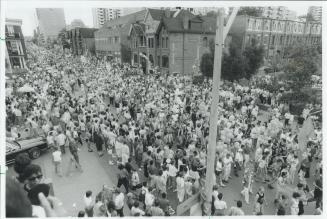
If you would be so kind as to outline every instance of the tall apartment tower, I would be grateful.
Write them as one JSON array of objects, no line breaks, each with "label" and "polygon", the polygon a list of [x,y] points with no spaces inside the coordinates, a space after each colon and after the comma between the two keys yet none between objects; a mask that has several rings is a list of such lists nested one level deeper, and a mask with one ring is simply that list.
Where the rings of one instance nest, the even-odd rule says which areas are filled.
[{"label": "tall apartment tower", "polygon": [[322,19],[322,7],[316,6],[312,6],[311,7],[310,6],[308,10],[308,14],[310,14],[313,18],[314,19],[317,21],[320,21],[321,23]]},{"label": "tall apartment tower", "polygon": [[187,10],[192,13],[196,15],[206,15],[208,12],[216,10],[214,8],[204,7],[186,8],[188,7],[175,7],[176,10]]},{"label": "tall apartment tower", "polygon": [[37,8],[36,10],[36,14],[37,16],[39,29],[40,33],[44,39],[45,40],[49,38],[52,40],[57,38],[60,31],[66,27],[65,17],[63,8]]},{"label": "tall apartment tower", "polygon": [[95,28],[99,28],[103,26],[106,21],[121,17],[123,12],[121,8],[94,8],[92,9],[93,19],[93,24]]}]

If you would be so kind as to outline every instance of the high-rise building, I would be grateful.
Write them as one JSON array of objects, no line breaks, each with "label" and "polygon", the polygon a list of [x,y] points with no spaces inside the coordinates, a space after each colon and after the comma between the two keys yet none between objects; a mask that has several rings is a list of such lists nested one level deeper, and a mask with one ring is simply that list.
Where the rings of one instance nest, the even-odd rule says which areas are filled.
[{"label": "high-rise building", "polygon": [[296,12],[294,11],[289,10],[287,7],[283,6],[274,6],[272,7],[263,7],[262,10],[262,16],[265,17],[273,19],[288,20],[296,20]]},{"label": "high-rise building", "polygon": [[37,8],[36,11],[38,22],[39,30],[44,40],[48,39],[52,40],[57,38],[60,31],[66,27],[65,17],[63,8]]},{"label": "high-rise building", "polygon": [[100,28],[103,26],[106,21],[121,17],[123,12],[124,11],[120,8],[94,8],[92,9],[93,19],[93,24],[95,28]]},{"label": "high-rise building", "polygon": [[15,72],[26,68],[26,64],[25,61],[27,57],[24,38],[21,27],[22,25],[22,20],[18,19],[6,19],[5,25],[6,47],[6,57],[5,61],[6,67],[6,73],[15,73]]},{"label": "high-rise building", "polygon": [[321,22],[322,18],[322,7],[316,6],[311,6],[310,8],[309,6],[308,15],[311,15],[314,20],[319,21]]},{"label": "high-rise building", "polygon": [[122,9],[120,8],[108,8],[109,16],[108,15],[109,20],[110,20],[121,17],[122,15]]},{"label": "high-rise building", "polygon": [[212,8],[206,7],[196,7],[192,8],[182,7],[175,7],[176,10],[186,10],[196,15],[205,15],[209,12],[215,10],[215,9],[211,7]]}]

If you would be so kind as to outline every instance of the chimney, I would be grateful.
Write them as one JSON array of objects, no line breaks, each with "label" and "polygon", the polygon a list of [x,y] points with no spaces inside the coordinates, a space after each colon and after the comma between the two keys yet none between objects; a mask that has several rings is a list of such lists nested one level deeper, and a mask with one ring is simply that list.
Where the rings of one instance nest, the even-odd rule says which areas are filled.
[{"label": "chimney", "polygon": [[166,18],[170,18],[170,8],[166,8],[165,11],[165,16]]},{"label": "chimney", "polygon": [[188,14],[184,14],[183,19],[183,29],[186,29],[184,30],[189,29],[189,19],[190,21]]}]

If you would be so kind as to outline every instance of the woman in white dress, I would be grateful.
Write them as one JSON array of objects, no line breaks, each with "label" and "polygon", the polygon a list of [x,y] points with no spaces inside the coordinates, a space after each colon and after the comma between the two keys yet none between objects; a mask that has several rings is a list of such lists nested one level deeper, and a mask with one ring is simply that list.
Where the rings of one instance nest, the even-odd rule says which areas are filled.
[{"label": "woman in white dress", "polygon": [[180,203],[183,202],[185,193],[185,183],[182,172],[179,172],[177,178],[176,176],[177,192],[177,197]]}]

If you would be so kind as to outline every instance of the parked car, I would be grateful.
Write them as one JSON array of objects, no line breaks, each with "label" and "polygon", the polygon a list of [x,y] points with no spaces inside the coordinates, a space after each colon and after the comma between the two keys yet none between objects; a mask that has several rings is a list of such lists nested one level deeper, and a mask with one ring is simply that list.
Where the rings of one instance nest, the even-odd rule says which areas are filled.
[{"label": "parked car", "polygon": [[40,156],[42,152],[47,150],[50,147],[48,147],[46,139],[42,137],[36,137],[34,138],[22,140],[14,141],[7,140],[6,143],[6,165],[12,164],[14,161],[17,155],[21,153],[28,153],[31,158],[32,159],[36,159]]}]

